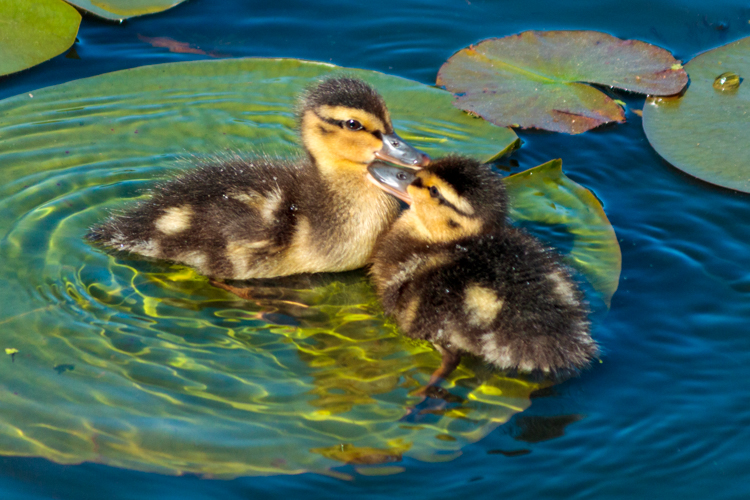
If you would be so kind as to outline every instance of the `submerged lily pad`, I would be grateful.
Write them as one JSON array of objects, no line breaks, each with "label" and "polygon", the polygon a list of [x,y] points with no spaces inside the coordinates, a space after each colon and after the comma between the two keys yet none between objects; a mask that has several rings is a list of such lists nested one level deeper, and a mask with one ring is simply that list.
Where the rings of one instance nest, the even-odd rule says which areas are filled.
[{"label": "submerged lily pad", "polygon": [[121,20],[137,16],[161,12],[169,9],[185,1],[186,0],[65,0],[78,7],[105,19],[116,20]]},{"label": "submerged lily pad", "polygon": [[562,171],[562,160],[556,159],[505,179],[511,204],[511,218],[518,221],[531,221],[542,224],[553,230],[563,227],[563,234],[573,236],[565,255],[568,263],[584,275],[608,307],[618,286],[621,269],[621,252],[615,233],[598,200],[590,191],[571,180]]},{"label": "submerged lily pad", "polygon": [[0,455],[40,456],[62,463],[94,461],[120,467],[174,474],[186,472],[222,477],[326,470],[348,462],[363,467],[409,457],[424,460],[449,460],[530,404],[529,394],[540,385],[488,372],[480,365],[463,364],[443,386],[457,398],[437,413],[424,414],[412,424],[400,421],[420,399],[412,394],[441,363],[432,346],[407,340],[382,313],[364,272],[314,278],[323,282],[254,288],[252,300],[240,300],[184,267],[107,254],[82,240],[89,226],[142,196],[142,191],[181,167],[175,158],[220,154],[228,149],[282,155],[299,152],[294,107],[299,91],[324,76],[342,72],[368,80],[385,96],[398,134],[434,156],[460,151],[487,160],[516,143],[514,132],[469,117],[452,106],[450,93],[398,77],[298,60],[240,59],[169,64],[138,68],[76,81],[0,101],[0,282],[0,321],[5,345],[20,350],[14,362],[0,363]]},{"label": "submerged lily pad", "polygon": [[747,81],[750,76],[750,36],[697,56],[685,66],[692,82],[683,96],[666,98],[650,97],[643,111],[643,125],[647,138],[657,152],[670,163],[681,170],[704,181],[727,188],[750,193],[750,86]]},{"label": "submerged lily pad", "polygon": [[618,39],[607,34],[593,31],[529,31],[516,35],[486,40],[456,52],[440,69],[436,83],[457,95],[455,105],[470,113],[478,115],[500,126],[517,126],[577,134],[608,122],[623,122],[625,118],[621,107],[605,94],[581,82],[586,82],[654,95],[670,95],[678,93],[687,83],[687,76],[679,63],[668,51],[642,41]]},{"label": "submerged lily pad", "polygon": [[60,54],[69,48],[75,41],[81,19],[80,14],[72,7],[60,0],[0,0],[0,75],[8,74],[32,67]]}]

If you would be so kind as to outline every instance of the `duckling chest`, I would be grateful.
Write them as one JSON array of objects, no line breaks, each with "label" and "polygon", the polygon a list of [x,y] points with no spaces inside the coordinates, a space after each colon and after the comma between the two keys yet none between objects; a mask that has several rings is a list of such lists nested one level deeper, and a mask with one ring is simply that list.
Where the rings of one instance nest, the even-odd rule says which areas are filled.
[{"label": "duckling chest", "polygon": [[398,203],[385,194],[374,193],[370,196],[359,196],[348,198],[330,195],[328,200],[321,200],[323,206],[297,216],[295,236],[288,252],[290,258],[302,272],[341,271],[354,269],[365,266],[371,254],[378,236],[387,229],[399,213]]}]

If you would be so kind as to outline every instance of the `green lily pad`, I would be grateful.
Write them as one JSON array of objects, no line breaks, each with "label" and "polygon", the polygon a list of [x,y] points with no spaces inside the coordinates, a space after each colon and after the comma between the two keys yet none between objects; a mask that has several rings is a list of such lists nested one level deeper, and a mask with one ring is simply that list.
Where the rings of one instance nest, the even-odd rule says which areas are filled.
[{"label": "green lily pad", "polygon": [[32,67],[60,54],[69,48],[75,41],[81,19],[80,15],[74,8],[59,0],[0,0],[0,75],[5,75]]},{"label": "green lily pad", "polygon": [[437,84],[456,94],[455,106],[502,126],[517,126],[577,134],[608,122],[625,122],[622,108],[605,94],[582,82],[586,82],[654,95],[669,95],[678,93],[687,83],[687,75],[678,62],[665,50],[642,41],[618,39],[607,34],[593,31],[529,31],[516,35],[486,40],[461,50],[444,63],[438,74]]},{"label": "green lily pad", "polygon": [[161,12],[169,9],[181,3],[186,0],[66,0],[67,2],[96,15],[103,18],[113,20],[121,20],[133,17]]},{"label": "green lily pad", "polygon": [[430,345],[410,342],[383,316],[365,272],[318,277],[321,282],[256,286],[250,300],[240,300],[187,268],[109,254],[87,244],[82,238],[91,225],[142,196],[142,191],[182,167],[174,160],[193,155],[225,155],[227,150],[286,155],[299,151],[294,108],[298,92],[323,76],[342,72],[368,80],[385,96],[398,134],[436,157],[456,150],[487,160],[517,143],[513,132],[470,117],[453,107],[450,93],[398,77],[298,60],[239,59],[157,65],[98,76],[36,91],[0,101],[0,286],[0,326],[5,346],[19,350],[13,362],[0,363],[0,455],[40,456],[62,463],[94,461],[120,467],[171,474],[194,473],[218,477],[322,471],[350,462],[362,468],[407,457],[430,461],[450,459],[530,404],[529,394],[540,385],[487,372],[482,365],[463,364],[444,385],[457,400],[411,424],[399,421],[420,399],[412,394],[440,364],[440,356]]},{"label": "green lily pad", "polygon": [[375,86],[387,101],[397,132],[407,141],[430,154],[437,155],[457,151],[488,161],[513,149],[519,141],[511,129],[497,127],[468,117],[452,107],[450,93],[412,81],[371,71],[339,68],[333,65],[292,59],[263,59],[250,58],[163,64],[120,71],[67,83],[21,95],[0,102],[0,125],[4,151],[21,150],[23,154],[3,154],[0,158],[6,178],[12,179],[16,170],[28,171],[30,159],[38,171],[96,165],[103,161],[111,163],[122,161],[132,165],[170,167],[169,159],[188,154],[210,154],[231,149],[280,154],[298,150],[295,109],[297,96],[315,80],[332,74],[346,74],[361,78]]},{"label": "green lily pad", "polygon": [[566,257],[567,262],[581,273],[601,296],[606,305],[610,305],[611,298],[617,289],[621,270],[621,252],[615,233],[598,200],[590,191],[571,180],[562,171],[562,160],[556,159],[520,173],[505,178],[511,205],[511,218],[518,221],[533,221],[553,228],[562,227],[567,235],[573,236]]},{"label": "green lily pad", "polygon": [[697,56],[685,66],[692,82],[683,96],[665,98],[649,97],[643,111],[643,125],[647,138],[656,151],[670,163],[681,170],[704,181],[727,188],[750,193],[750,85],[747,80],[750,76],[750,36]]}]

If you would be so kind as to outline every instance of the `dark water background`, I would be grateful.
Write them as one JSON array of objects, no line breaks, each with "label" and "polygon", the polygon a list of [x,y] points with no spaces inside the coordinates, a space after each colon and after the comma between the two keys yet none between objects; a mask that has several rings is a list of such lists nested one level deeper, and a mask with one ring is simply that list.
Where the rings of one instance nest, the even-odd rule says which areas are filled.
[{"label": "dark water background", "polygon": [[[638,116],[628,111],[627,123],[576,136],[541,133],[519,133],[526,144],[513,156],[524,169],[560,156],[567,175],[597,193],[618,235],[623,253],[623,275],[610,312],[596,332],[605,352],[604,363],[534,399],[531,407],[480,441],[463,449],[463,456],[443,464],[404,459],[405,473],[387,477],[356,476],[351,483],[318,475],[239,478],[228,481],[150,474],[87,463],[70,467],[32,458],[0,458],[0,499],[91,498],[229,499],[291,497],[318,498],[451,498],[459,496],[486,498],[748,498],[750,489],[745,478],[750,467],[750,249],[750,197],[704,184],[667,165],[648,145]],[[226,57],[258,56],[303,58],[391,73],[431,84],[441,64],[458,49],[487,37],[502,36],[529,29],[593,29],[658,44],[685,61],[706,50],[750,35],[750,1],[664,1],[488,2],[479,1],[261,2],[191,0],[170,11],[117,24],[84,17],[75,48],[80,59],[62,56],[30,70],[0,80],[0,98],[101,73],[149,64],[204,59],[204,55],[175,53],[146,44],[138,37],[168,37]],[[633,110],[642,108],[643,97],[619,95]]]}]

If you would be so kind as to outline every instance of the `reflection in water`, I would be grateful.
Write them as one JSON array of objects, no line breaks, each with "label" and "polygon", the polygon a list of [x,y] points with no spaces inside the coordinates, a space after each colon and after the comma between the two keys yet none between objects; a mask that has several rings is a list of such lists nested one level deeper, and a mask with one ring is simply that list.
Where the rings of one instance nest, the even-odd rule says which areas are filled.
[{"label": "reflection in water", "polygon": [[531,443],[535,443],[558,438],[564,435],[566,427],[570,424],[583,419],[584,415],[572,414],[570,415],[547,416],[527,415],[520,415],[515,420],[515,424],[517,431],[513,437],[517,440]]},{"label": "reflection in water", "polygon": [[324,448],[310,449],[311,452],[320,454],[326,457],[347,464],[370,465],[397,462],[401,461],[403,452],[408,451],[411,445],[404,443],[400,443],[393,447],[388,449],[379,449],[367,447],[357,447],[349,444],[345,444]]},{"label": "reflection in water", "polygon": [[[218,289],[188,268],[106,254],[81,244],[81,240],[53,228],[46,246],[47,257],[42,274],[20,276],[37,256],[33,252],[17,253],[18,268],[1,270],[4,278],[17,284],[0,292],[18,314],[2,318],[9,345],[17,346],[23,357],[0,368],[9,389],[17,394],[0,412],[0,454],[41,456],[63,463],[94,461],[122,467],[166,473],[192,472],[217,477],[327,470],[345,462],[363,467],[394,462],[407,455],[421,460],[445,460],[457,456],[464,445],[475,442],[529,404],[528,395],[537,385],[461,367],[447,383],[451,403],[440,412],[427,413],[417,422],[399,421],[419,399],[409,395],[426,381],[440,359],[430,346],[406,340],[382,314],[364,273],[296,277],[272,283],[255,282],[250,291],[242,291],[236,282]],[[0,249],[4,255],[14,251],[7,239]],[[35,307],[27,307],[22,295],[30,295]],[[26,249],[25,234],[15,240]],[[381,468],[379,474],[401,470]]]},{"label": "reflection in water", "polygon": [[486,454],[499,454],[503,455],[507,457],[513,457],[526,455],[532,452],[528,449],[508,450],[502,450],[498,449],[496,450],[489,450]]}]

